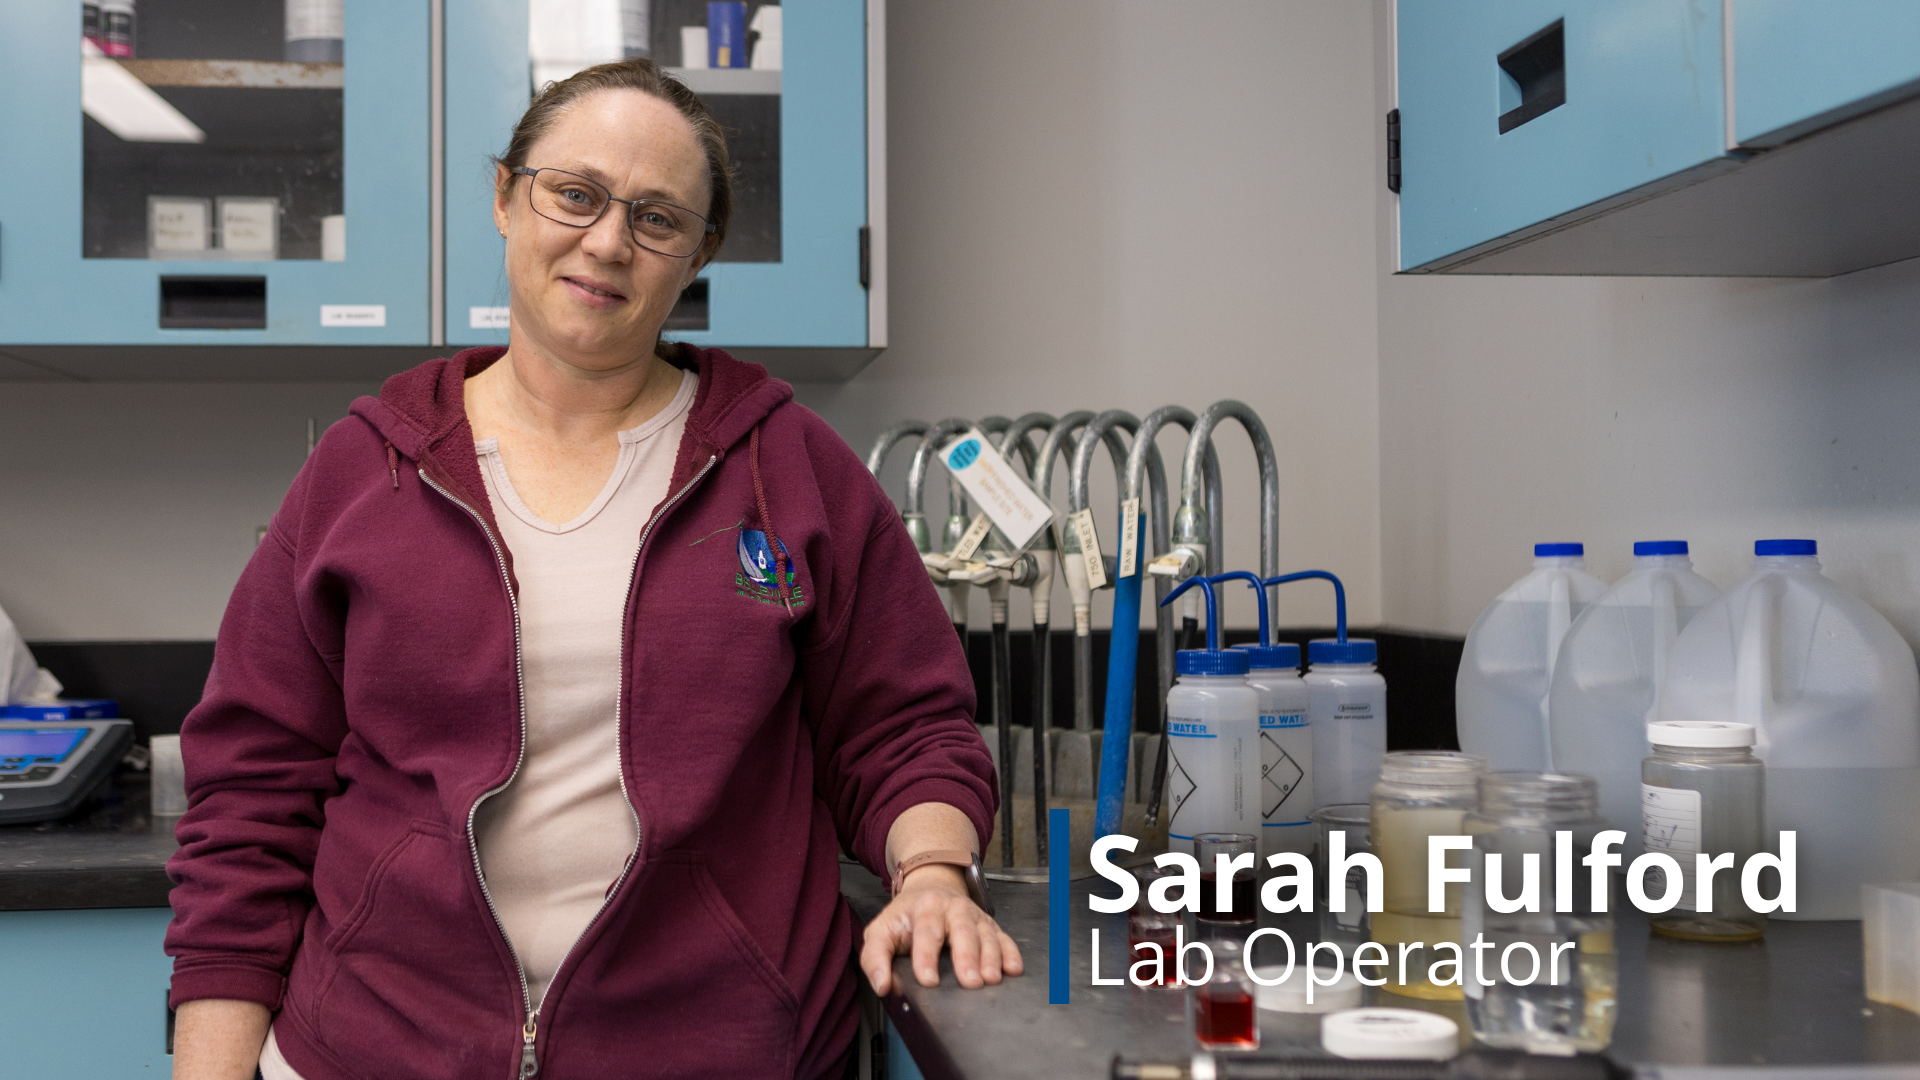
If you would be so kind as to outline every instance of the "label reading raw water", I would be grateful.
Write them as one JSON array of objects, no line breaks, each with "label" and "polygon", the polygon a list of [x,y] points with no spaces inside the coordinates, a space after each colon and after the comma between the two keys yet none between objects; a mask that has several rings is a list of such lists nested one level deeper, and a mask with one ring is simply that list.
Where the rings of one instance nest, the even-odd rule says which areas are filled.
[{"label": "label reading raw water", "polygon": [[1016,550],[1024,549],[1034,536],[1053,519],[1052,507],[1005,460],[978,429],[970,429],[941,450],[943,460],[952,475]]},{"label": "label reading raw water", "polygon": [[1070,516],[1070,523],[1076,534],[1084,560],[1089,587],[1096,590],[1104,587],[1107,583],[1104,564],[1095,527],[1090,509],[1083,509]]},{"label": "label reading raw water", "polygon": [[1121,512],[1121,536],[1118,569],[1118,576],[1122,578],[1134,576],[1138,571],[1138,554],[1140,503],[1138,498],[1123,500]]},{"label": "label reading raw water", "polygon": [[[1701,852],[1701,793],[1695,790],[1653,786],[1642,783],[1644,844],[1645,850],[1690,855]],[[1681,860],[1684,868],[1690,860]]]}]

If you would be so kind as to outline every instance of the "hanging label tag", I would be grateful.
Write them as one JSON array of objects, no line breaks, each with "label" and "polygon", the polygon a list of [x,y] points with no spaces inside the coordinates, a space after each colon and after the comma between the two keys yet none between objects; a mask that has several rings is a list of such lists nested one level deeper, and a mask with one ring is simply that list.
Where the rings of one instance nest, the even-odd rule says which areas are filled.
[{"label": "hanging label tag", "polygon": [[1118,575],[1122,578],[1133,577],[1138,571],[1139,526],[1140,506],[1139,498],[1123,500],[1121,514],[1121,534],[1118,564]]},{"label": "hanging label tag", "polygon": [[1104,588],[1107,583],[1103,559],[1091,510],[1085,509],[1073,513],[1070,519],[1079,541],[1085,565],[1089,586],[1095,590]]},{"label": "hanging label tag", "polygon": [[956,546],[950,554],[957,559],[970,560],[990,531],[993,525],[992,520],[984,511],[976,515]]},{"label": "hanging label tag", "polygon": [[978,429],[971,429],[941,449],[943,462],[968,495],[1002,533],[1016,551],[1024,549],[1037,533],[1052,520],[1052,508],[1000,454]]}]

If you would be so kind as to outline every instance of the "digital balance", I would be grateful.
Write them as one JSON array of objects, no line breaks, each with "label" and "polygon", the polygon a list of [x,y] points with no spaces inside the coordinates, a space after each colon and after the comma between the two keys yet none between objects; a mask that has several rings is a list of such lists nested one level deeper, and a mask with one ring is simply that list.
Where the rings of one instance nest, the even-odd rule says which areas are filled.
[{"label": "digital balance", "polygon": [[92,719],[65,721],[0,721],[0,825],[55,820],[73,811],[107,781],[133,741],[133,722],[123,719]]}]

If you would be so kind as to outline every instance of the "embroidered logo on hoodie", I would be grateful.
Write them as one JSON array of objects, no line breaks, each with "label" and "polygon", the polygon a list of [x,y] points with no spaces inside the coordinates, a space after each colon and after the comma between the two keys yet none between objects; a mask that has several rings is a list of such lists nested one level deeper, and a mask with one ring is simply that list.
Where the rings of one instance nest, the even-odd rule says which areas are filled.
[{"label": "embroidered logo on hoodie", "polygon": [[[787,603],[780,597],[778,575],[780,570],[765,532],[761,530],[742,529],[738,535],[737,549],[741,571],[735,575],[736,593],[760,602],[784,607]],[[792,605],[797,608],[804,603],[791,555],[782,542],[780,551],[785,557],[787,581]]]}]

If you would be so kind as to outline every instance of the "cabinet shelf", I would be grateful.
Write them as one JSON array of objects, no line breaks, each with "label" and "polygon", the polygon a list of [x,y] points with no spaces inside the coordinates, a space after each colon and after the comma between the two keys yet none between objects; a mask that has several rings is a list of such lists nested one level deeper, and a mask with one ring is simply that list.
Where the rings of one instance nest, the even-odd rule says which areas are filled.
[{"label": "cabinet shelf", "polygon": [[149,87],[221,87],[267,89],[344,89],[344,64],[234,60],[132,59],[116,62]]},{"label": "cabinet shelf", "polygon": [[663,69],[670,76],[682,82],[699,95],[778,95],[782,93],[782,72],[778,70],[760,70],[744,68],[696,68],[668,67]]}]

